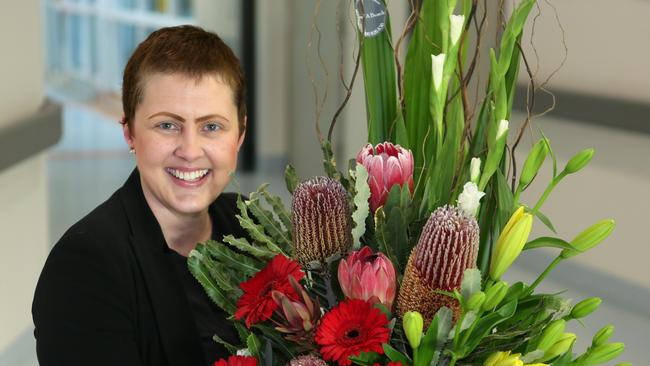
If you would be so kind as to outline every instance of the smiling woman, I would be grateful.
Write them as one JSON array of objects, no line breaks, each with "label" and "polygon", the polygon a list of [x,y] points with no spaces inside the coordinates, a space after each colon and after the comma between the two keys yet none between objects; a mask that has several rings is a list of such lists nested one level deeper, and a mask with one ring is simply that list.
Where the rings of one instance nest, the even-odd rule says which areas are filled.
[{"label": "smiling woman", "polygon": [[212,303],[188,270],[185,257],[198,243],[232,234],[237,237],[246,236],[235,217],[237,212],[235,196],[223,192],[237,166],[237,155],[245,137],[246,115],[243,74],[238,59],[217,35],[192,26],[159,29],[138,46],[125,68],[123,87],[123,132],[125,140],[135,154],[136,168],[123,186],[105,202],[69,229],[54,247],[40,276],[32,308],[40,365],[116,365],[185,365],[212,364],[216,359],[227,355],[226,349],[212,340],[215,334],[227,341],[237,341],[236,331],[228,325],[225,314]]}]

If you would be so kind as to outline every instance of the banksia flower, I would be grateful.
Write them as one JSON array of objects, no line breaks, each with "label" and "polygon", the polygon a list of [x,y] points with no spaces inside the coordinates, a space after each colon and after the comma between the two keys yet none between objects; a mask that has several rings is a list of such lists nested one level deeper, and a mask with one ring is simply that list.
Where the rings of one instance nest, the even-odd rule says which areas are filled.
[{"label": "banksia flower", "polygon": [[303,355],[293,359],[289,361],[288,366],[327,366],[326,362],[320,358],[314,355],[308,354],[310,355]]},{"label": "banksia flower", "polygon": [[292,212],[292,229],[294,241],[294,255],[299,262],[305,265],[314,261],[322,262],[329,257],[336,253],[346,251],[352,242],[351,225],[351,215],[345,188],[338,181],[325,177],[315,177],[298,185],[293,193]]},{"label": "banksia flower", "polygon": [[434,292],[438,290],[451,292],[460,288],[463,274],[466,269],[475,267],[478,252],[479,228],[475,218],[468,215],[458,208],[447,205],[434,211],[424,227],[418,243],[411,253],[405,271],[398,298],[398,311],[402,316],[408,311],[417,311],[421,313],[428,324],[440,307],[445,306],[451,309],[457,319],[460,310],[458,302],[451,297]]}]

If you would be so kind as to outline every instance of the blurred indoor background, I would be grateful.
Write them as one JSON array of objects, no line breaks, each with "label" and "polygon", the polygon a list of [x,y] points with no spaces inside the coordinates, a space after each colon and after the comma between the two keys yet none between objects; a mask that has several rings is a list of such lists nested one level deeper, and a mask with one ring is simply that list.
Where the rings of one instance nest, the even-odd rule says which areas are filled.
[{"label": "blurred indoor background", "polygon": [[[353,70],[355,33],[349,0],[7,0],[0,12],[0,205],[0,366],[37,365],[30,308],[34,287],[49,250],[67,228],[108,197],[126,178],[134,166],[117,121],[121,118],[120,83],[124,65],[134,47],[156,28],[179,24],[195,24],[218,33],[241,57],[249,82],[249,128],[233,190],[251,191],[264,182],[271,182],[271,191],[286,193],[282,176],[285,164],[292,163],[302,178],[323,172],[315,126],[326,132],[333,115],[346,96],[339,75],[340,71],[348,81]],[[650,2],[646,0],[581,0],[563,1],[543,0],[530,17],[537,19],[524,44],[532,68],[540,83],[552,76],[547,88],[555,94],[556,110],[534,120],[534,128],[527,132],[517,155],[521,163],[539,128],[549,137],[561,165],[579,150],[592,146],[597,152],[590,166],[565,180],[553,194],[543,210],[553,221],[560,236],[569,239],[597,220],[614,217],[618,227],[603,245],[560,265],[541,289],[551,291],[568,290],[568,296],[578,301],[587,296],[603,297],[603,306],[582,326],[573,327],[580,337],[578,349],[588,346],[592,334],[608,322],[617,326],[614,340],[626,342],[627,350],[621,360],[647,366],[650,353],[650,199],[650,67],[649,24]],[[338,120],[333,139],[335,152],[342,162],[353,156],[365,141],[365,108],[361,78],[357,79],[351,99]],[[513,283],[515,278],[530,281],[552,260],[552,252],[539,251],[521,256],[508,276]],[[389,0],[394,38],[398,37],[409,11],[407,0]],[[520,101],[511,123],[511,131],[526,118]],[[536,200],[546,184],[541,183],[527,191],[523,199]],[[498,1],[489,1],[487,11],[494,27]],[[539,95],[536,103],[542,111],[553,102],[548,96]],[[538,181],[548,181],[551,167],[547,164]],[[539,222],[533,235],[550,235]],[[520,73],[522,96],[527,85],[526,72]],[[495,36],[485,38],[483,47],[489,47]]]}]

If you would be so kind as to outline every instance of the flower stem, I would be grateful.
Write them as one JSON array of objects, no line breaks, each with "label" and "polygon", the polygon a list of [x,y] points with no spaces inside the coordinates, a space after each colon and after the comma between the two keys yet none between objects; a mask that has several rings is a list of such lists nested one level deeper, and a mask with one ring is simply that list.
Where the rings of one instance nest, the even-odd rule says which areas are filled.
[{"label": "flower stem", "polygon": [[554,268],[558,264],[564,259],[560,254],[559,256],[554,259],[544,271],[539,276],[527,290],[525,295],[530,295],[537,286]]},{"label": "flower stem", "polygon": [[337,303],[336,297],[333,290],[332,285],[331,275],[329,269],[325,264],[323,267],[322,275],[325,283],[326,297],[326,299],[328,303],[330,309],[334,307]]},{"label": "flower stem", "polygon": [[563,171],[549,183],[546,189],[532,210],[532,214],[535,215],[535,214],[541,207],[557,184],[564,178],[567,174]]}]

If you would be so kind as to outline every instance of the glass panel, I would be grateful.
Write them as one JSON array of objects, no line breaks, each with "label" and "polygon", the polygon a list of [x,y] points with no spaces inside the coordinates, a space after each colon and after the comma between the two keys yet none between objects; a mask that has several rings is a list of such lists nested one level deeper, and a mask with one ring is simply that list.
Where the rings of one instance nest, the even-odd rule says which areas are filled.
[{"label": "glass panel", "polygon": [[127,62],[136,45],[136,29],[134,25],[118,23],[116,29],[117,29],[118,63],[118,74],[120,74],[126,65]]},{"label": "glass panel", "polygon": [[137,1],[135,0],[119,0],[118,3],[120,8],[129,9],[135,9]]},{"label": "glass panel", "polygon": [[69,15],[68,18],[69,24],[67,38],[70,55],[70,59],[72,71],[77,72],[81,69],[81,19],[79,15]]}]

